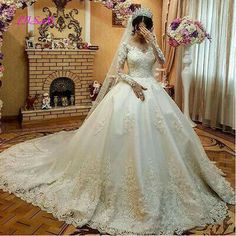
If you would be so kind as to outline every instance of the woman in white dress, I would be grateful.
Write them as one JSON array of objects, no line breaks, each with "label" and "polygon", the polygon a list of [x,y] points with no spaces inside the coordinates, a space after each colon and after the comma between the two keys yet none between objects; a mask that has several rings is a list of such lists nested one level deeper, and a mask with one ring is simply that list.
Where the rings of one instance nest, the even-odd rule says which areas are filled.
[{"label": "woman in white dress", "polygon": [[[0,154],[0,188],[14,194],[28,202],[38,206],[42,209],[53,214],[57,218],[79,228],[86,224],[103,232],[114,234],[181,234],[184,230],[199,226],[218,223],[226,217],[227,211],[226,203],[235,204],[235,194],[229,183],[222,177],[222,173],[208,158],[199,139],[185,117],[175,103],[156,80],[153,75],[153,67],[156,62],[163,63],[165,59],[152,33],[152,14],[149,10],[142,8],[134,13],[130,19],[119,48],[108,74],[110,76],[115,62],[118,66],[115,74],[120,78],[110,87],[108,76],[104,82],[103,87],[88,117],[79,129],[67,132],[63,131],[43,137],[30,140],[13,146]],[[123,68],[126,61],[129,69],[128,75],[124,73]]]}]

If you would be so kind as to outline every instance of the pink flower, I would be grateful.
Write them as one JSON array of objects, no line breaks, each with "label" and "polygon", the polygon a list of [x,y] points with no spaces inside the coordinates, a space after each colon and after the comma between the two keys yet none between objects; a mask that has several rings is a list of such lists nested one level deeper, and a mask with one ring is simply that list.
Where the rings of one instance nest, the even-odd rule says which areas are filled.
[{"label": "pink flower", "polygon": [[182,41],[180,42],[183,44],[187,45],[191,43],[191,37],[184,37]]},{"label": "pink flower", "polygon": [[187,45],[191,44],[200,43],[206,38],[210,40],[211,42],[211,38],[210,36],[206,31],[200,21],[194,21],[192,20],[187,16],[180,19],[176,19],[172,22],[168,28],[167,33],[167,34],[169,38],[169,43],[170,45],[175,47],[179,45]]},{"label": "pink flower", "polygon": [[4,66],[2,65],[0,65],[0,72],[1,74],[4,70]]},{"label": "pink flower", "polygon": [[184,28],[184,29],[179,32],[181,33],[183,37],[188,36],[189,36],[189,31],[188,30]]},{"label": "pink flower", "polygon": [[111,9],[115,6],[114,5],[112,1],[107,1],[105,4],[106,7],[110,9]]},{"label": "pink flower", "polygon": [[201,22],[197,21],[195,21],[194,24],[196,25],[201,29],[203,29],[203,26]]},{"label": "pink flower", "polygon": [[175,47],[179,46],[179,44],[175,39],[171,38],[170,37],[168,42],[171,46]]}]

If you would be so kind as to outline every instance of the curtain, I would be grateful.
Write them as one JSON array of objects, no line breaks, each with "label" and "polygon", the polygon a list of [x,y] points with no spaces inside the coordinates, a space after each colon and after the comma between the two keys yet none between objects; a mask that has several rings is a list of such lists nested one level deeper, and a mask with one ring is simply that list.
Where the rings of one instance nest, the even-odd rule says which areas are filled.
[{"label": "curtain", "polygon": [[166,70],[166,74],[169,81],[171,83],[173,79],[174,80],[175,86],[175,101],[180,108],[181,110],[182,108],[182,86],[181,77],[182,65],[181,60],[182,56],[182,52],[181,48],[174,48],[170,46],[169,45],[167,41],[167,34],[166,36],[167,29],[171,22],[175,19],[180,17],[180,18],[186,15],[188,11],[188,8],[189,0],[163,0],[162,15],[162,43],[161,47],[166,58],[166,62],[164,66]]},{"label": "curtain", "polygon": [[234,0],[189,0],[189,14],[193,19],[197,19],[203,22],[207,30],[212,35],[212,43],[206,41],[199,45],[192,46],[192,55],[193,59],[192,68],[193,81],[190,92],[190,113],[193,120],[199,121],[203,124],[214,129],[219,128],[226,132],[235,133],[235,102],[236,80],[236,49],[235,45],[236,41],[236,4]]}]

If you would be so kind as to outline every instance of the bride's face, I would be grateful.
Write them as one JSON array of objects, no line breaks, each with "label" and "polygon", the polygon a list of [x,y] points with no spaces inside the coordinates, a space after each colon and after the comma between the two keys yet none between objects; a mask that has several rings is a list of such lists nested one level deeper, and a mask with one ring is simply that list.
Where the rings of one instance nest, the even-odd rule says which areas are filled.
[{"label": "bride's face", "polygon": [[140,27],[143,26],[146,28],[146,24],[144,22],[140,22],[136,30],[137,37],[141,39],[143,39],[144,38],[140,30]]}]

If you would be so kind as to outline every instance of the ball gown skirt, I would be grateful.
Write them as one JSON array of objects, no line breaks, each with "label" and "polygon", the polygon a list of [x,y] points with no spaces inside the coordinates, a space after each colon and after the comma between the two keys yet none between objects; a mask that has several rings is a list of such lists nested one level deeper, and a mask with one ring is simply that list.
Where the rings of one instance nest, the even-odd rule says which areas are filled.
[{"label": "ball gown skirt", "polygon": [[178,107],[162,87],[153,77],[147,78],[134,78],[146,88],[144,101],[137,99],[131,87],[126,83],[121,81],[111,89],[91,115],[78,130],[64,131],[19,143],[4,151],[0,155],[0,188],[21,198],[52,214],[58,219],[78,227],[86,224],[103,232],[114,234],[181,234],[184,230],[207,224],[215,224],[221,221],[226,217],[227,211],[226,203],[235,204],[235,194],[229,183],[221,176],[222,172],[208,158],[198,137]]}]

